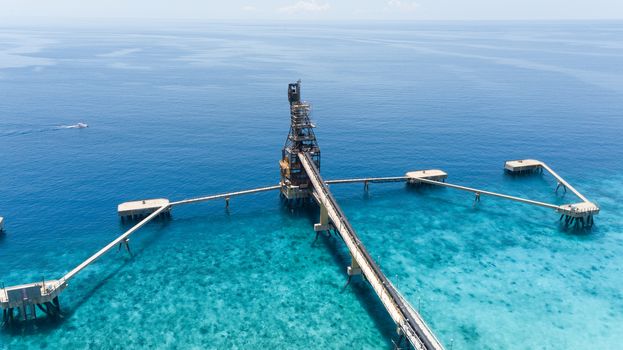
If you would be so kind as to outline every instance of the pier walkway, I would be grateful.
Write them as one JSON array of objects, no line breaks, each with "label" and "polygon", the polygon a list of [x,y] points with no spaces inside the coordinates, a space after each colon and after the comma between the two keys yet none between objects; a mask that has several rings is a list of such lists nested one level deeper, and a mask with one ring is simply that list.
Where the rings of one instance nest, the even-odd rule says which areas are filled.
[{"label": "pier walkway", "polygon": [[546,164],[542,161],[531,159],[525,159],[521,160],[516,160],[506,161],[504,167],[507,172],[514,173],[531,172],[537,170],[541,171],[545,170],[558,181],[556,193],[561,186],[566,193],[567,188],[583,201],[576,203],[572,203],[558,206],[556,211],[561,214],[560,220],[565,219],[565,224],[567,225],[575,223],[577,227],[580,223],[582,227],[588,226],[592,226],[594,221],[593,217],[599,213],[600,209],[598,205],[590,201]]},{"label": "pier walkway", "polygon": [[[390,283],[368,253],[330,192],[327,185],[336,184],[363,183],[366,189],[369,183],[394,183],[398,182],[421,183],[467,191],[479,195],[486,195],[551,209],[561,214],[561,220],[566,216],[568,224],[575,219],[592,225],[592,216],[599,212],[599,208],[584,196],[543,162],[518,163],[522,166],[541,167],[551,174],[561,185],[567,188],[585,202],[580,203],[560,205],[551,204],[504,194],[449,183],[445,182],[444,173],[439,170],[430,170],[410,172],[405,176],[341,179],[324,181],[320,176],[315,166],[304,153],[300,153],[301,161],[312,182],[316,199],[324,210],[346,243],[353,258],[353,265],[349,269],[349,274],[363,273],[372,286],[405,337],[418,349],[442,349],[440,344],[421,318]],[[67,286],[69,281],[80,272],[116,246],[129,248],[128,241],[130,236],[152,220],[170,211],[172,207],[220,199],[225,199],[227,206],[230,198],[250,194],[279,190],[282,185],[276,185],[194,198],[170,202],[165,199],[159,199],[160,208],[151,200],[131,202],[138,207],[119,206],[125,215],[128,208],[132,209],[131,214],[136,214],[135,210],[146,210],[139,213],[147,216],[59,279],[43,281],[0,288],[0,307],[3,311],[3,322],[13,321],[15,310],[20,310],[19,314],[23,320],[36,317],[35,306],[49,315],[57,314],[60,310],[58,297]],[[318,229],[325,229],[328,225],[319,225]],[[145,203],[145,208],[141,208],[141,203]]]},{"label": "pier walkway", "polygon": [[546,164],[543,162],[539,161],[539,165],[553,176],[559,183],[563,185],[570,190],[578,197],[584,202],[590,202],[587,198],[578,191],[565,180]]},{"label": "pier walkway", "polygon": [[523,203],[528,204],[535,205],[552,209],[557,209],[560,207],[557,205],[523,198],[490,191],[473,188],[449,183],[426,179],[420,178],[416,181],[423,183],[439,186],[451,188],[474,193],[480,195],[486,195],[506,199]]},{"label": "pier walkway", "polygon": [[65,275],[60,279],[61,284],[66,284],[70,279],[74,277],[82,270],[106,253],[111,249],[120,244],[124,244],[127,248],[128,240],[129,236],[138,230],[146,224],[156,217],[162,212],[169,209],[169,205],[164,205],[152,213],[114,240],[80,264],[73,269]]},{"label": "pier walkway", "polygon": [[[50,280],[0,288],[0,307],[3,311],[3,322],[10,322],[14,320],[14,311],[19,309],[22,320],[36,318],[35,306],[48,315],[57,314],[60,310],[58,295],[68,286],[68,282],[80,272],[116,246],[124,246],[129,252],[129,237],[148,223],[162,214],[170,211],[171,207],[176,206],[225,198],[227,200],[231,197],[274,190],[279,190],[279,185],[234,192],[226,193],[171,202],[165,199],[158,199],[159,207],[154,207],[155,200],[138,201],[132,202],[137,204],[132,209],[134,215],[138,211],[152,210],[148,215],[97,252],[85,260],[58,280]],[[123,204],[118,207],[123,210],[124,216],[129,206]],[[142,202],[147,207],[139,207]]]},{"label": "pier walkway", "polygon": [[177,206],[182,205],[202,202],[219,199],[226,199],[237,196],[276,190],[280,189],[280,185],[276,185],[274,186],[270,186],[240,191],[208,196],[201,197],[183,200],[178,201],[169,203],[172,206]]},{"label": "pier walkway", "polygon": [[421,317],[396,290],[372,258],[361,241],[329,190],[327,185],[321,177],[309,153],[299,153],[299,157],[306,172],[311,181],[320,206],[327,210],[328,216],[346,244],[352,257],[354,267],[362,273],[371,286],[402,333],[415,348],[428,350],[443,349],[443,347]]},{"label": "pier walkway", "polygon": [[[523,198],[490,191],[463,186],[440,181],[423,178],[417,178],[417,182],[456,189],[471,192],[477,194],[487,195],[519,202],[527,204],[535,205],[552,209],[558,209],[562,206]],[[387,177],[365,178],[342,179],[338,180],[328,180],[324,182],[327,184],[363,183],[376,183],[399,182],[408,182],[411,178],[407,176],[403,177]]]},{"label": "pier walkway", "polygon": [[[491,191],[464,186],[445,182],[445,173],[436,169],[408,172],[406,176],[398,177],[381,177],[359,178],[332,180],[325,181],[326,184],[342,184],[363,183],[367,187],[367,183],[384,183],[395,182],[422,183],[437,186],[445,187],[470,192],[475,194],[478,201],[481,195],[495,197],[531,205],[552,209],[561,215],[561,220],[566,217],[566,223],[572,223],[576,220],[584,225],[592,225],[593,221],[593,216],[598,214],[600,209],[597,205],[589,200],[544,162],[536,160],[523,160],[519,161],[507,161],[505,165],[506,170],[512,172],[524,172],[542,168],[554,177],[558,182],[558,186],[562,186],[575,194],[583,202],[558,205],[519,197]],[[444,180],[439,181],[440,177]]]},{"label": "pier walkway", "polygon": [[326,184],[335,184],[358,183],[377,183],[400,182],[405,182],[409,178],[406,176],[401,176],[397,177],[385,177],[363,178],[344,179],[328,180],[325,181]]}]

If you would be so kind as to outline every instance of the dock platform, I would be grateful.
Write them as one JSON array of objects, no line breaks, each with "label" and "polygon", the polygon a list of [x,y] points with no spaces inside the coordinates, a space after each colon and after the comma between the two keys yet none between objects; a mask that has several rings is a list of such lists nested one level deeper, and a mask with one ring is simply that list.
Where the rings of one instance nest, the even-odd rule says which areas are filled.
[{"label": "dock platform", "polygon": [[565,220],[565,224],[575,224],[584,227],[589,227],[593,225],[594,221],[593,217],[600,212],[599,206],[595,203],[590,201],[581,193],[545,163],[541,161],[532,159],[527,159],[523,160],[505,161],[505,169],[508,173],[527,172],[532,172],[537,169],[541,171],[546,171],[557,180],[557,186],[555,192],[561,189],[565,192],[569,190],[579,198],[582,202],[560,205],[556,208],[556,212],[561,214],[560,221]]},{"label": "dock platform", "polygon": [[36,306],[45,313],[49,315],[56,314],[60,311],[60,305],[58,300],[58,296],[67,285],[57,280],[51,280],[49,281],[44,281],[7,287],[2,289],[0,293],[0,308],[3,309],[3,322],[8,323],[14,320],[15,316],[15,310],[19,311],[18,315],[23,320],[33,319],[37,317]]},{"label": "dock platform", "polygon": [[564,219],[565,224],[568,225],[575,223],[583,226],[581,227],[592,226],[594,223],[594,215],[597,215],[601,209],[597,205],[591,202],[579,202],[581,203],[568,204],[559,206],[555,211],[561,214],[559,221],[561,221]]},{"label": "dock platform", "polygon": [[506,161],[504,168],[506,172],[511,173],[526,173],[531,172],[538,171],[542,169],[542,162],[537,160],[531,159],[525,159],[523,160],[514,160]]},{"label": "dock platform", "polygon": [[[169,199],[163,198],[157,198],[155,199],[149,199],[125,202],[118,205],[118,215],[124,220],[135,220],[146,217],[162,207],[168,207],[170,203]],[[170,214],[170,210],[167,210],[162,213],[164,215]]]},{"label": "dock platform", "polygon": [[561,205],[557,210],[559,213],[567,215],[578,218],[585,217],[591,215],[595,215],[599,213],[600,209],[597,205],[591,202],[580,202],[580,203]]},{"label": "dock platform", "polygon": [[41,304],[50,301],[60,293],[60,284],[58,280],[51,280],[13,286],[4,288],[0,294],[0,306],[3,308],[17,308],[25,305],[29,305],[34,303]]},{"label": "dock platform", "polygon": [[408,183],[413,184],[421,184],[426,182],[421,181],[422,179],[436,181],[445,182],[445,180],[448,176],[446,172],[438,169],[429,169],[425,170],[418,170],[405,173],[407,178]]}]

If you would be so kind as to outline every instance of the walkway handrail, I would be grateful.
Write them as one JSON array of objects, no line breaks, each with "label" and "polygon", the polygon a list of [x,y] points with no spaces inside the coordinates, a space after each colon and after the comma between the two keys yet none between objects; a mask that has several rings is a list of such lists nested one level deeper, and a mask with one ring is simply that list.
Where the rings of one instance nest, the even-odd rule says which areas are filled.
[{"label": "walkway handrail", "polygon": [[545,163],[541,161],[539,161],[540,165],[554,177],[567,188],[570,190],[583,201],[586,202],[591,202],[572,186]]},{"label": "walkway handrail", "polygon": [[401,182],[405,181],[410,178],[406,176],[400,176],[398,177],[387,177],[365,178],[339,179],[323,181],[327,184],[335,184],[352,183],[356,183],[365,182],[372,183],[395,182]]},{"label": "walkway handrail", "polygon": [[[175,206],[201,202],[212,200],[281,189],[279,185],[275,185],[252,189],[207,196],[182,200],[169,203],[169,205],[161,207],[134,226],[89,258],[69,272],[59,280],[59,286],[63,286],[68,281],[87,266],[96,260],[116,245],[122,242],[128,237],[165,210]],[[316,174],[313,169],[309,173],[320,186],[320,188],[335,209],[340,221],[347,227],[348,231],[355,233],[339,206],[326,186],[328,184],[338,184],[364,182],[374,183],[375,182],[399,182],[406,181],[410,178],[406,176],[390,177],[360,178],[330,180],[324,181],[319,175],[316,168]],[[418,177],[415,181],[467,191],[479,194],[492,196],[540,206],[554,209],[558,209],[560,206],[489,191],[472,188]],[[584,201],[589,202],[586,198],[548,166],[544,163],[540,162],[541,166],[545,169],[560,182]],[[352,237],[359,247],[360,243],[359,238],[354,234]],[[300,154],[301,159],[306,158],[307,154]],[[309,161],[309,165],[315,168],[313,162]],[[364,255],[368,255],[364,248]],[[304,166],[307,162],[303,161]],[[373,260],[370,261],[374,264]]]},{"label": "walkway handrail", "polygon": [[61,286],[74,277],[82,270],[92,263],[116,245],[122,243],[132,234],[156,217],[164,211],[169,209],[173,206],[200,202],[222,198],[227,198],[241,195],[261,192],[279,189],[279,185],[271,186],[222,194],[183,200],[172,202],[165,206],[162,206],[131,228],[93,255],[80,264],[65,275],[59,280],[59,286]]},{"label": "walkway handrail", "polygon": [[[404,297],[400,292],[393,284],[391,281],[388,281],[392,287],[396,290],[396,292],[400,299],[404,302],[408,309],[411,315],[415,318],[421,318],[421,316],[418,311],[415,310],[412,306]],[[430,333],[430,337],[434,338],[437,343],[441,342],[436,338],[435,334],[431,331]]]},{"label": "walkway handrail", "polygon": [[243,195],[268,191],[275,190],[279,189],[282,186],[278,185],[274,185],[276,186],[271,186],[252,189],[215,195],[208,196],[182,200],[170,203],[170,206],[174,206],[194,203],[206,201],[223,198],[226,198]]},{"label": "walkway handrail", "polygon": [[538,201],[526,199],[519,197],[478,189],[468,187],[459,185],[455,185],[450,183],[421,178],[417,178],[413,181],[428,183],[429,184],[452,188],[475,193],[478,194],[487,195],[516,201],[524,203],[531,204],[548,208],[554,209],[558,209],[560,205],[556,205]]},{"label": "walkway handrail", "polygon": [[[406,306],[406,301],[402,299],[396,290],[367,251],[329,190],[326,183],[320,177],[319,172],[308,153],[299,153],[299,158],[312,183],[319,197],[327,209],[328,213],[348,247],[353,257],[357,262],[367,280],[371,282],[374,290],[396,323],[403,332],[411,344],[418,349],[443,349],[442,345],[434,336],[422,318],[413,309]],[[391,309],[386,303],[391,303]],[[390,297],[388,301],[384,296]]]},{"label": "walkway handrail", "polygon": [[115,246],[123,242],[132,234],[150,221],[156,217],[165,210],[171,207],[167,205],[161,207],[148,216],[124,233],[93,255],[69,272],[59,280],[59,287],[66,283],[83,269],[96,260]]}]

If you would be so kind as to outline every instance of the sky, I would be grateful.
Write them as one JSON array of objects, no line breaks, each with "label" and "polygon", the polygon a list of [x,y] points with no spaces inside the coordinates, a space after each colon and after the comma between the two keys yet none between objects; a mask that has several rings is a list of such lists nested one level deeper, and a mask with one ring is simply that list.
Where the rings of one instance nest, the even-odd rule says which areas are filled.
[{"label": "sky", "polygon": [[24,24],[73,20],[81,21],[88,19],[116,20],[121,19],[149,19],[248,20],[414,20],[566,20],[623,19],[623,0],[265,0],[261,1],[241,0],[214,1],[210,0],[0,0],[0,19],[5,23],[19,23]]}]

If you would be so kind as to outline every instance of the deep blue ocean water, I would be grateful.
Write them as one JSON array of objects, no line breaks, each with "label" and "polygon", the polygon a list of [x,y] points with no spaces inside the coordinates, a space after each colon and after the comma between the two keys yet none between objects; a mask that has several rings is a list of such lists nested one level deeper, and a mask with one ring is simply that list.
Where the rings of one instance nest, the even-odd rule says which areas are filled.
[{"label": "deep blue ocean water", "polygon": [[[565,229],[551,210],[486,197],[474,208],[472,195],[448,189],[411,189],[402,184],[372,184],[367,195],[360,185],[333,185],[332,190],[372,255],[447,347],[454,349],[621,349],[623,333],[623,22],[457,22],[453,23],[187,24],[109,25],[74,27],[3,27],[0,31],[0,216],[4,216],[6,232],[0,236],[0,281],[8,285],[58,278],[128,228],[117,219],[116,204],[129,200],[156,197],[181,199],[278,183],[278,162],[289,124],[286,84],[302,78],[303,98],[312,102],[322,156],[322,173],[326,179],[365,176],[398,176],[415,169],[440,168],[450,173],[448,181],[559,204],[580,201],[571,194],[555,195],[556,181],[550,176],[509,177],[502,173],[504,160],[528,158],[542,159],[603,209],[591,231]],[[359,280],[342,292],[349,255],[341,240],[323,238],[313,245],[316,210],[291,212],[281,206],[277,192],[234,198],[227,212],[222,201],[175,208],[172,221],[152,223],[131,237],[134,258],[115,250],[82,272],[62,295],[63,320],[48,320],[0,331],[0,349],[50,348],[237,348],[388,349],[396,329],[369,287]],[[64,128],[79,122],[89,123],[88,129]]]}]

